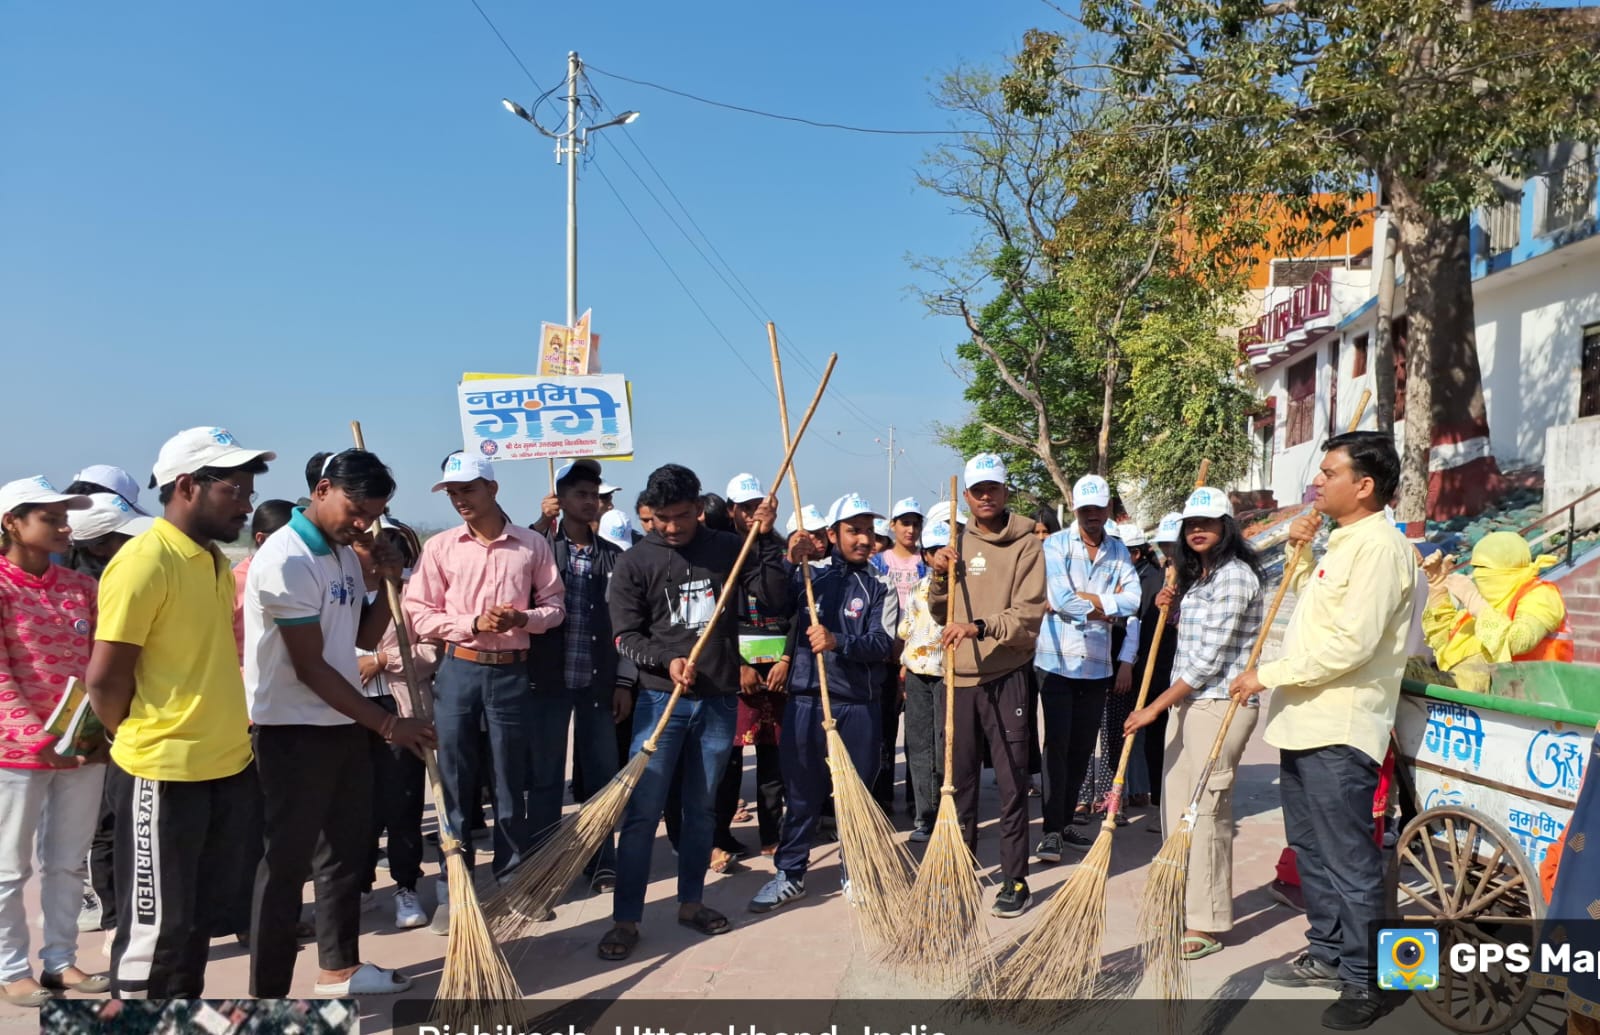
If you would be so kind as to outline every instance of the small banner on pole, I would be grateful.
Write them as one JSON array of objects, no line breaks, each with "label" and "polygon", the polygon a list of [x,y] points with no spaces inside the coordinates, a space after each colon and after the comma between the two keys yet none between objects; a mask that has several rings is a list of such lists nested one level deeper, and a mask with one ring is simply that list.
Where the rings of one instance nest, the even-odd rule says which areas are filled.
[{"label": "small banner on pole", "polygon": [[605,458],[627,456],[633,451],[629,393],[623,374],[577,376],[514,376],[490,378],[468,374],[457,387],[465,450],[497,461],[581,457]]}]

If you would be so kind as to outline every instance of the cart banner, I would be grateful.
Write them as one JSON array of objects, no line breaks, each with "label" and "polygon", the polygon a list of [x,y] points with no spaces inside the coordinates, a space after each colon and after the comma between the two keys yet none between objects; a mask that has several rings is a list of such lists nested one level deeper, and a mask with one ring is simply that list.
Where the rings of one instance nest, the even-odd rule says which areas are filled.
[{"label": "cart banner", "polygon": [[514,377],[498,379],[464,379],[457,387],[465,450],[493,461],[583,457],[610,457],[631,454],[633,447],[628,391],[623,374],[556,377]]},{"label": "cart banner", "polygon": [[1570,818],[1585,769],[1591,730],[1496,710],[1402,694],[1396,716],[1396,733],[1404,754],[1415,760],[1416,792],[1422,809],[1444,806],[1473,809],[1507,827],[1536,868]]}]

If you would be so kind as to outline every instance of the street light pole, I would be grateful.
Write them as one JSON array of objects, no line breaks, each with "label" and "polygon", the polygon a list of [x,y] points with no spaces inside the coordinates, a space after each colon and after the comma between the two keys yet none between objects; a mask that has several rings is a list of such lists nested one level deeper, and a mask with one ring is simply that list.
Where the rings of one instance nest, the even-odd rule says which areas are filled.
[{"label": "street light pole", "polygon": [[578,317],[577,265],[577,155],[580,141],[578,127],[578,77],[580,66],[577,51],[568,54],[568,120],[565,151],[567,162],[567,223],[566,278],[567,294],[566,325],[570,328],[576,325]]}]

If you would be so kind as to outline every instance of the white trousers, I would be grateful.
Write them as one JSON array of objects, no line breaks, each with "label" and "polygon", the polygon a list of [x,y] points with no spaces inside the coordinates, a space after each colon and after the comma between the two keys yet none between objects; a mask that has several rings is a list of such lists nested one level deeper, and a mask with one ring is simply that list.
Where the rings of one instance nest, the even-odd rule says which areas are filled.
[{"label": "white trousers", "polygon": [[24,886],[32,874],[37,853],[44,937],[40,957],[44,970],[56,974],[76,964],[77,919],[82,906],[87,853],[96,825],[105,771],[104,765],[93,764],[67,770],[0,768],[0,982],[10,983],[32,976],[29,961],[29,920],[23,899]]}]

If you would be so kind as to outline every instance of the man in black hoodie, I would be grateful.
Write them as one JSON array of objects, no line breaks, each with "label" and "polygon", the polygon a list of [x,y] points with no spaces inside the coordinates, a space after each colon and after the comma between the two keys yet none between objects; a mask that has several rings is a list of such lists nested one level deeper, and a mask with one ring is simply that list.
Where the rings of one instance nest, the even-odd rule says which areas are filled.
[{"label": "man in black hoodie", "polygon": [[[678,846],[678,922],[709,936],[731,930],[728,918],[701,903],[715,823],[714,796],[728,760],[736,722],[739,683],[738,606],[725,608],[696,663],[688,659],[696,641],[707,626],[743,543],[738,536],[701,526],[701,490],[698,476],[683,466],[668,464],[652,472],[639,502],[653,510],[653,526],[647,537],[621,557],[611,580],[610,613],[619,651],[637,666],[640,691],[634,712],[633,753],[640,750],[664,714],[676,683],[686,687],[630,800],[621,825],[612,927],[599,944],[599,957],[613,962],[627,959],[637,945],[653,844],[673,772],[683,757],[683,824]],[[776,508],[768,497],[753,517],[760,531],[736,583],[768,612],[786,612],[792,600],[781,547],[770,535]]]}]

